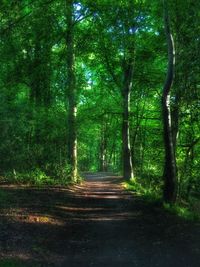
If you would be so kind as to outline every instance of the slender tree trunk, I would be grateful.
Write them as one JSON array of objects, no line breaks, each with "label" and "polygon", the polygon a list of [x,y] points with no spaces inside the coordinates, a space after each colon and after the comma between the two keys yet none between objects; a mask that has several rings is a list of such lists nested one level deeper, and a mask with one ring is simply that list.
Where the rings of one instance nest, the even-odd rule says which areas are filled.
[{"label": "slender tree trunk", "polygon": [[130,61],[125,69],[124,76],[124,86],[122,90],[123,111],[122,120],[122,145],[123,151],[122,155],[123,167],[123,176],[125,180],[129,180],[129,179],[134,177],[132,163],[131,153],[130,144],[129,123],[130,102],[130,95],[132,87],[133,67],[133,63],[131,62]]},{"label": "slender tree trunk", "polygon": [[107,167],[106,156],[106,147],[107,149],[106,140],[106,125],[104,124],[107,124],[103,121],[102,123],[101,132],[100,148],[100,169],[98,170],[102,171],[106,171]]},{"label": "slender tree trunk", "polygon": [[77,177],[77,144],[76,121],[76,115],[77,111],[76,94],[77,94],[76,90],[75,67],[74,43],[73,20],[73,0],[66,0],[66,8],[67,12],[66,16],[67,22],[66,44],[67,46],[67,90],[68,112],[68,161],[71,166],[71,175],[73,180],[76,181]]},{"label": "slender tree trunk", "polygon": [[173,141],[173,135],[171,121],[170,98],[170,92],[172,85],[174,77],[175,52],[173,38],[170,29],[167,5],[165,0],[163,0],[164,12],[164,20],[166,36],[168,48],[168,70],[165,83],[163,88],[162,103],[163,118],[164,134],[165,157],[164,174],[163,172],[164,184],[164,201],[169,203],[173,203],[176,201],[177,193],[177,183],[176,162],[175,153]]}]

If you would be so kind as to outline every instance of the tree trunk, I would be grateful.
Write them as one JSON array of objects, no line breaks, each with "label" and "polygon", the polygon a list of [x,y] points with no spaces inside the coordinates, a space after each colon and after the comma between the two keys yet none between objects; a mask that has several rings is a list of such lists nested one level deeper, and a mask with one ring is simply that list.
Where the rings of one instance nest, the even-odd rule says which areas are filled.
[{"label": "tree trunk", "polygon": [[124,86],[122,90],[123,111],[122,120],[122,145],[123,151],[122,155],[123,167],[123,177],[126,181],[134,177],[132,163],[131,153],[130,144],[129,123],[130,102],[130,94],[132,86],[133,67],[133,63],[129,62],[126,67],[124,73]]},{"label": "tree trunk", "polygon": [[100,166],[99,170],[102,171],[107,171],[107,162],[106,153],[107,148],[106,131],[106,122],[103,121],[102,123],[101,132],[100,149]]},{"label": "tree trunk", "polygon": [[66,16],[67,24],[66,43],[67,47],[67,90],[68,112],[68,161],[71,166],[71,176],[74,181],[76,181],[77,177],[77,144],[76,121],[76,115],[77,111],[76,96],[77,92],[76,91],[75,66],[74,44],[73,23],[73,0],[67,0],[66,3],[66,8],[67,12]]},{"label": "tree trunk", "polygon": [[163,1],[164,11],[164,20],[166,36],[168,48],[168,70],[165,83],[163,88],[162,103],[163,118],[164,134],[165,157],[164,174],[163,172],[164,184],[164,201],[169,203],[173,203],[176,201],[177,193],[177,180],[176,165],[176,161],[173,140],[173,135],[171,122],[170,99],[170,92],[172,85],[174,77],[175,52],[174,46],[173,37],[170,31],[168,12],[166,1]]}]

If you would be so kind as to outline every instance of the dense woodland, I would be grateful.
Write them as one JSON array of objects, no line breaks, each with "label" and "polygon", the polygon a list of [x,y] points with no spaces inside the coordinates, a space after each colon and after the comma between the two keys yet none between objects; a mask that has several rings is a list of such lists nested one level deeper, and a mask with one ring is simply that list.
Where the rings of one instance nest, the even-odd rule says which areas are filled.
[{"label": "dense woodland", "polygon": [[130,180],[157,194],[162,194],[166,202],[174,202],[178,199],[186,199],[197,198],[200,192],[200,63],[200,11],[200,2],[193,0],[171,0],[167,1],[133,0],[116,1],[112,0],[1,0],[0,5],[0,174],[3,179],[19,182],[58,183],[62,184],[72,181],[77,182],[83,171],[108,171],[122,173],[125,180]]}]

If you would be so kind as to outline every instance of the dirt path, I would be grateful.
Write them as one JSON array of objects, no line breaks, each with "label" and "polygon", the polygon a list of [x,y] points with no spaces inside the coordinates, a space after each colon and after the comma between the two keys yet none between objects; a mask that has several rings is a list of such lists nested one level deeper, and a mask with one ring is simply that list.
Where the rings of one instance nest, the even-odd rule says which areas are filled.
[{"label": "dirt path", "polygon": [[7,197],[4,203],[0,204],[1,213],[0,218],[0,253],[1,259],[14,258],[21,260],[19,265],[5,265],[0,259],[0,266],[29,266],[90,267],[103,267],[107,266],[112,267],[137,267],[159,267],[200,267],[200,225],[183,221],[171,215],[167,214],[158,207],[152,206],[122,190],[120,183],[121,179],[105,173],[86,174],[86,181],[81,185],[69,188],[53,188],[39,189],[10,186],[1,187]]}]

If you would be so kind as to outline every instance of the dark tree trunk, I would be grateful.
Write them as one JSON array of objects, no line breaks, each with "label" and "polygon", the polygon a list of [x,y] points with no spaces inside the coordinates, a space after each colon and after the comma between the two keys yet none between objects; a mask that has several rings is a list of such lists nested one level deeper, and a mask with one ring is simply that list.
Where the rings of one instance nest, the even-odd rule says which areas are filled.
[{"label": "dark tree trunk", "polygon": [[73,0],[68,0],[66,1],[66,5],[67,15],[66,13],[67,25],[66,43],[67,47],[67,90],[68,112],[68,161],[71,166],[71,175],[72,179],[76,181],[77,177],[77,144],[76,121],[76,115],[77,111],[76,100],[76,94],[77,94],[76,90],[75,67],[74,43],[73,24]]},{"label": "dark tree trunk", "polygon": [[129,123],[130,102],[130,95],[132,86],[133,68],[133,63],[130,61],[127,65],[124,72],[124,86],[122,90],[123,111],[122,120],[122,147],[123,151],[122,155],[123,167],[123,176],[125,180],[128,180],[134,177],[133,171],[131,153],[130,144]]},{"label": "dark tree trunk", "polygon": [[107,160],[106,156],[107,152],[106,154],[107,147],[106,132],[106,124],[103,120],[101,131],[100,149],[100,166],[99,170],[102,171],[107,171]]},{"label": "dark tree trunk", "polygon": [[173,139],[173,135],[171,122],[170,99],[170,92],[172,85],[174,77],[175,52],[173,38],[170,29],[168,13],[167,4],[164,0],[164,20],[166,36],[168,48],[168,70],[165,83],[163,88],[162,103],[163,118],[164,134],[165,157],[164,174],[163,172],[164,184],[164,201],[169,203],[173,203],[176,201],[177,193],[177,183],[176,162],[175,153]]}]

